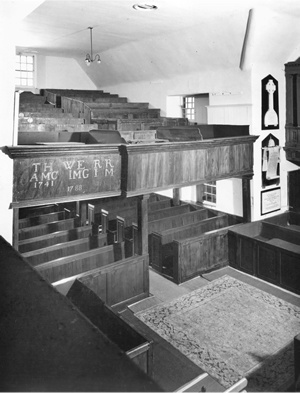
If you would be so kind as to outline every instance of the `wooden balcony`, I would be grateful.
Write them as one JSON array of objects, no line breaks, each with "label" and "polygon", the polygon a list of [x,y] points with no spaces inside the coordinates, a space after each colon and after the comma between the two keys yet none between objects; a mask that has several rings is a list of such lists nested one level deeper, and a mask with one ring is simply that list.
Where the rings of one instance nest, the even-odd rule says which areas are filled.
[{"label": "wooden balcony", "polygon": [[134,145],[116,144],[53,143],[48,144],[7,147],[7,152],[14,161],[14,178],[12,207],[23,207],[49,203],[118,196],[122,194],[129,196],[148,194],[155,191],[198,184],[208,181],[236,177],[251,177],[253,173],[253,144],[257,136],[242,136],[187,142],[171,142],[138,144]]}]

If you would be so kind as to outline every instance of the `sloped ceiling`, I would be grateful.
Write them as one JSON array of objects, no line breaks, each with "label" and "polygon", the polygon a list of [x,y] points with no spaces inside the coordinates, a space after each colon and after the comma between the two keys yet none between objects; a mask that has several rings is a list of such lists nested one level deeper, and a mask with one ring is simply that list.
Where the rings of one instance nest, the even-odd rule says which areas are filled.
[{"label": "sloped ceiling", "polygon": [[[158,80],[193,72],[201,72],[213,69],[237,67],[248,68],[257,59],[262,61],[271,57],[282,59],[287,58],[299,48],[300,0],[234,0],[227,2],[220,0],[153,0],[150,4],[156,5],[158,9],[151,11],[137,11],[133,8],[134,0],[46,0],[18,24],[16,32],[17,36],[17,50],[37,53],[41,55],[71,57],[76,59],[93,81],[102,79],[102,84],[106,85],[144,80]],[[86,53],[90,53],[90,38],[88,26],[93,27],[93,54],[101,53],[102,65],[94,64],[87,68],[84,62]]]}]

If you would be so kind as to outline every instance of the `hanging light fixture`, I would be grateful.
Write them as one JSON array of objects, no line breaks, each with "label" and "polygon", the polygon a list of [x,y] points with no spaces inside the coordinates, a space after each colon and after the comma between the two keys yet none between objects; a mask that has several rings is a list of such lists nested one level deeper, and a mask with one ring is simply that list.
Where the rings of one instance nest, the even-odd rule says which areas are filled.
[{"label": "hanging light fixture", "polygon": [[87,66],[91,66],[89,65],[96,60],[99,65],[101,62],[100,55],[98,54],[97,53],[93,59],[92,39],[92,33],[93,27],[88,27],[89,30],[90,28],[90,36],[91,50],[91,54],[86,54],[86,56],[85,61]]}]

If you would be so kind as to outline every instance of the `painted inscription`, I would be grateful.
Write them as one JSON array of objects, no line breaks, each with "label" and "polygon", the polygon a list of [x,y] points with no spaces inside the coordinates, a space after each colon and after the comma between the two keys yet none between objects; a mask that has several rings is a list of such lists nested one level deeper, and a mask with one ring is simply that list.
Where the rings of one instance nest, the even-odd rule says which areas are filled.
[{"label": "painted inscription", "polygon": [[102,193],[117,191],[120,189],[120,182],[121,164],[120,155],[111,155],[105,156],[98,155],[82,157],[64,157],[29,159],[15,160],[15,173],[14,196],[14,201],[19,201],[33,199],[44,199],[61,197],[73,195]]}]

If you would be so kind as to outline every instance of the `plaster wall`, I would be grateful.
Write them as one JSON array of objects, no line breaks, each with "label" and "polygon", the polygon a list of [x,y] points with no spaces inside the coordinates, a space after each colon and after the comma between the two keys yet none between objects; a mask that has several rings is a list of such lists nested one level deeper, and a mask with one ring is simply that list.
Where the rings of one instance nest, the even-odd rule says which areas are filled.
[{"label": "plaster wall", "polygon": [[[252,117],[252,133],[259,136],[254,145],[254,174],[252,182],[252,219],[253,221],[275,215],[288,210],[288,202],[287,175],[288,171],[297,169],[297,166],[287,161],[284,149],[285,143],[286,102],[285,94],[286,90],[285,83],[284,64],[265,64],[256,64],[252,69],[252,102],[253,106]],[[278,82],[279,120],[279,125],[278,129],[262,129],[261,119],[262,113],[262,105],[261,80],[271,74]],[[278,186],[274,185],[263,187],[261,178],[262,170],[262,142],[270,133],[279,140],[280,152],[280,182]],[[271,190],[280,186],[280,210],[261,215],[261,191]]]},{"label": "plaster wall", "polygon": [[96,86],[80,66],[76,60],[71,58],[37,55],[37,89],[48,88],[77,89],[95,90]]}]

